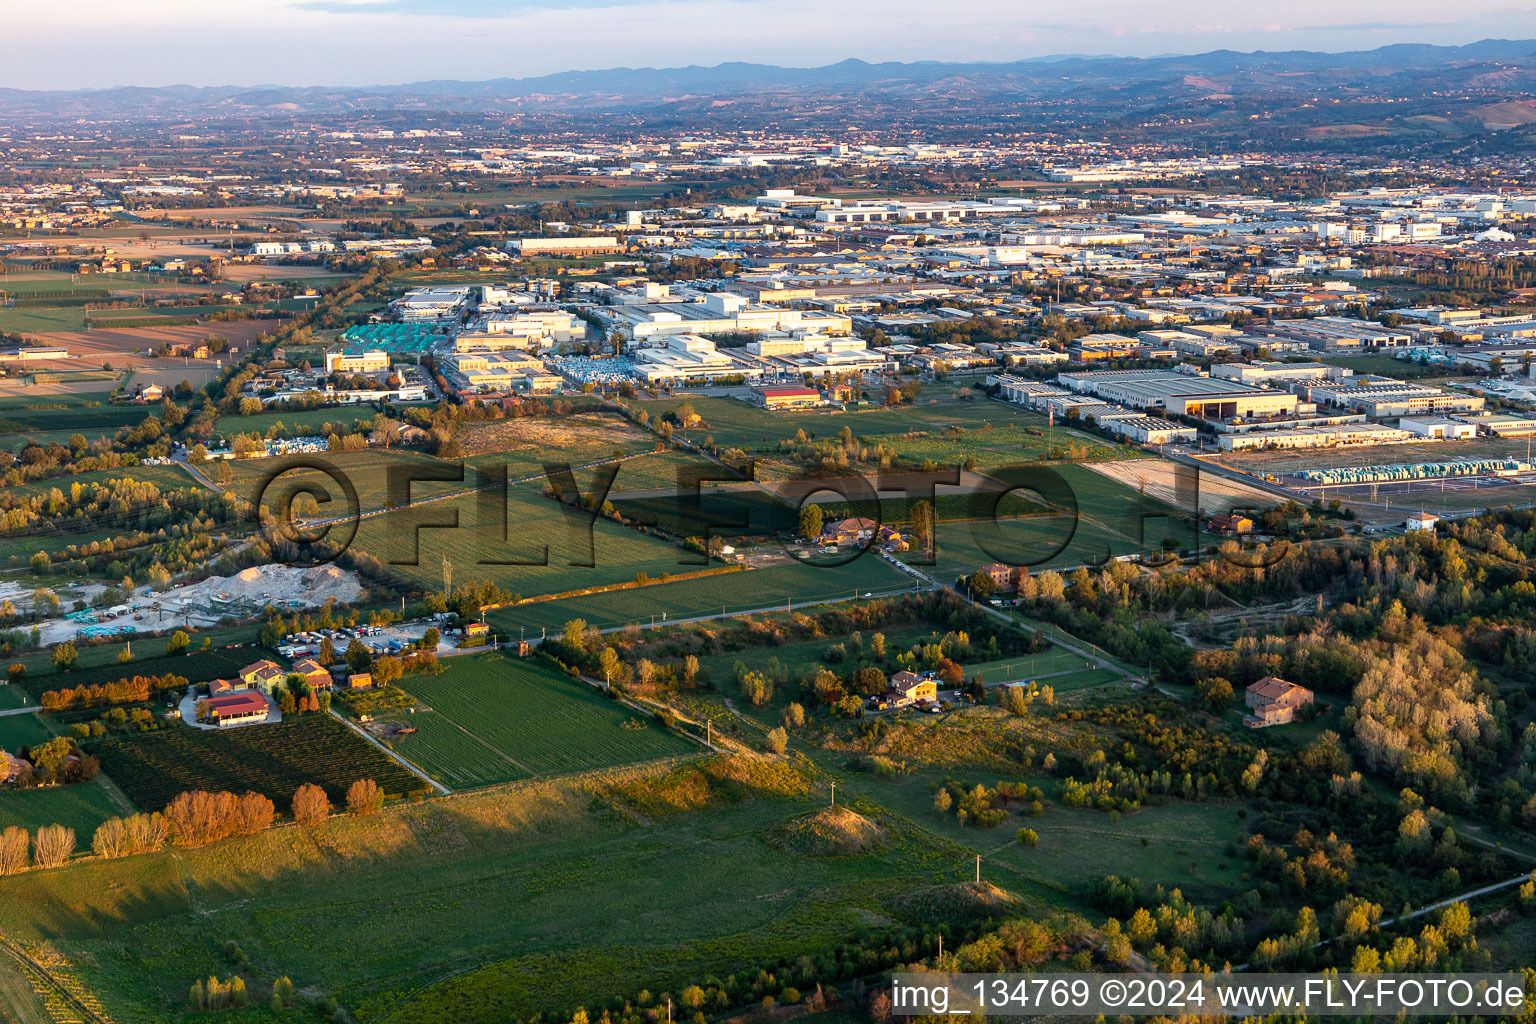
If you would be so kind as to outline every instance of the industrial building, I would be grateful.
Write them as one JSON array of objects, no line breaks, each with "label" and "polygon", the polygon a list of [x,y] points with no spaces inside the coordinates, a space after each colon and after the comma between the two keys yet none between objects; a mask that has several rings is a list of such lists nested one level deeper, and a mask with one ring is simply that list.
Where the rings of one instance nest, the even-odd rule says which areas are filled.
[{"label": "industrial building", "polygon": [[699,302],[641,302],[593,307],[591,311],[611,330],[621,330],[636,340],[667,335],[758,334],[771,331],[799,331],[827,335],[847,335],[852,333],[852,320],[846,315],[824,311],[752,304],[746,297],[727,292],[706,293]]},{"label": "industrial building", "polygon": [[1293,418],[1299,414],[1309,414],[1314,410],[1299,403],[1296,394],[1254,388],[1234,380],[1198,376],[1173,370],[1133,370],[1094,372],[1062,372],[1057,380],[1075,391],[1093,394],[1103,399],[1137,409],[1159,409],[1169,414],[1221,421]]},{"label": "industrial building", "polygon": [[470,287],[437,287],[412,289],[390,303],[391,309],[405,322],[432,320],[456,319],[462,316],[470,302]]},{"label": "industrial building", "polygon": [[1386,443],[1410,440],[1412,436],[1408,431],[1371,423],[1347,423],[1329,425],[1278,429],[1240,433],[1223,433],[1218,438],[1218,448],[1223,451],[1263,449],[1292,449]]},{"label": "industrial building", "polygon": [[506,244],[507,249],[524,257],[580,256],[603,253],[623,252],[626,246],[613,236],[585,236],[581,237],[548,237],[511,239]]},{"label": "industrial building", "polygon": [[1475,413],[1482,411],[1486,403],[1482,397],[1451,392],[1415,383],[1374,376],[1361,376],[1349,380],[1296,385],[1296,390],[1304,395],[1308,400],[1342,409],[1357,409],[1373,419],[1413,416]]},{"label": "industrial building", "polygon": [[348,349],[334,353],[329,351],[324,354],[324,371],[327,375],[337,373],[367,374],[387,371],[391,364],[389,353],[380,349]]}]

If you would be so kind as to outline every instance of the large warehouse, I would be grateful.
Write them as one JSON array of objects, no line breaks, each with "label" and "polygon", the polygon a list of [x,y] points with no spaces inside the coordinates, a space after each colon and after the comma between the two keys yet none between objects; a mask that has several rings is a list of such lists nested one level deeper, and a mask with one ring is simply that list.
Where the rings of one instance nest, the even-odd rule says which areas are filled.
[{"label": "large warehouse", "polygon": [[1168,370],[1129,370],[1120,371],[1061,373],[1057,379],[1067,387],[1136,409],[1160,409],[1170,414],[1221,421],[1289,418],[1312,411],[1310,406],[1303,408],[1293,393],[1251,387],[1236,380],[1199,376]]}]

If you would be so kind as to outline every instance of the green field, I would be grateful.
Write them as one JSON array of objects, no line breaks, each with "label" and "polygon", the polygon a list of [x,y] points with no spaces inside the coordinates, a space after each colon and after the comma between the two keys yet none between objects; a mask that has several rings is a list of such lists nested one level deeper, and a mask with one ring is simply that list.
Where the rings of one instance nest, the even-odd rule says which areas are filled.
[{"label": "green field", "polygon": [[419,727],[422,720],[440,719],[417,733],[394,741],[397,751],[449,784],[474,785],[540,775],[569,773],[634,763],[694,751],[694,745],[650,722],[643,728],[625,728],[625,724],[643,720],[639,714],[544,664],[495,653],[451,658],[447,670],[437,677],[415,676],[405,681],[406,691],[433,710],[406,716],[401,720]]},{"label": "green field", "polygon": [[18,434],[33,435],[43,432],[78,432],[90,437],[103,433],[111,433],[124,426],[136,425],[155,412],[152,407],[109,404],[104,394],[50,395],[34,398],[19,397],[0,399],[0,435]]},{"label": "green field", "polygon": [[67,494],[73,484],[78,483],[85,486],[117,479],[129,479],[153,484],[163,491],[174,489],[203,489],[201,485],[180,465],[139,466],[93,471],[32,481],[6,489],[12,495],[26,495],[45,494],[55,487]]},{"label": "green field", "polygon": [[67,785],[21,790],[0,790],[0,828],[18,826],[33,830],[44,825],[59,824],[76,830],[78,848],[88,848],[95,829],[107,818],[131,813],[132,809],[114,796],[104,778],[99,777],[88,782]]},{"label": "green field", "polygon": [[[107,817],[123,814],[130,809],[105,777],[100,776],[92,781],[53,787],[18,790],[0,787],[0,828],[18,826],[31,829],[50,824],[61,824],[75,829],[81,845],[88,845],[92,831]],[[24,747],[47,741],[58,733],[55,722],[38,714],[0,716],[0,749],[14,754]],[[0,691],[16,690],[16,687],[0,687]]]},{"label": "green field", "polygon": [[[190,654],[166,656],[164,652],[164,642],[150,639],[85,643],[78,646],[79,657],[70,673],[60,673],[46,650],[31,652],[18,658],[28,669],[20,686],[34,694],[46,689],[115,680],[125,675],[174,673],[196,681],[216,678],[223,673],[268,656],[269,652],[254,645],[260,627],[248,624],[191,631],[195,648]],[[126,647],[132,650],[134,660],[122,665],[116,659]],[[67,605],[73,600],[69,588],[57,588],[60,599]],[[197,649],[205,637],[211,640],[212,652],[204,653]],[[251,645],[227,650],[229,645]]]},{"label": "green field", "polygon": [[324,436],[328,424],[338,429],[338,433],[354,432],[360,420],[366,424],[378,413],[370,406],[337,407],[332,405],[303,410],[262,412],[249,415],[227,415],[219,417],[217,424],[218,432],[228,438],[236,434],[254,434],[264,436],[269,429],[279,424],[286,428],[286,434]]},{"label": "green field", "polygon": [[[233,461],[228,463],[232,474],[228,486],[247,501],[254,501],[265,484],[264,503],[271,509],[295,492],[298,485],[313,486],[331,496],[332,503],[319,507],[318,514],[327,516],[344,514],[345,493],[338,480],[329,473],[301,465],[306,460],[323,465],[346,479],[356,490],[361,511],[380,509],[386,505],[390,470],[406,474],[415,466],[424,471],[446,465],[443,461],[410,449],[370,450],[326,453]],[[474,484],[423,483],[411,485],[410,495],[413,500],[446,490],[463,489]],[[301,498],[294,515],[315,514],[318,510],[308,503],[313,499]]]},{"label": "green field", "polygon": [[87,749],[101,759],[103,769],[141,810],[160,810],[183,790],[261,791],[284,811],[298,786],[309,781],[321,785],[336,804],[344,799],[347,788],[359,778],[373,778],[388,795],[416,793],[426,785],[330,716],[316,713],[288,719],[275,725],[253,725],[224,730],[203,730],[174,726],[150,733],[113,735],[91,743]]},{"label": "green field", "polygon": [[[375,557],[414,584],[441,590],[445,557],[451,564],[455,586],[472,580],[489,580],[523,597],[631,581],[642,571],[652,578],[697,570],[700,557],[660,538],[603,519],[593,522],[589,515],[542,497],[539,485],[530,483],[510,486],[505,509],[490,505],[488,518],[482,518],[483,498],[471,495],[364,519],[352,546]],[[424,523],[456,523],[456,528],[413,528]]]},{"label": "green field", "polygon": [[[700,657],[700,664],[712,684],[729,690],[735,664],[738,660],[756,666],[770,657],[777,659],[793,681],[806,668],[827,664],[826,651],[832,644],[842,642],[843,638],[831,637],[764,648],[717,652]],[[959,661],[968,676],[980,671],[988,684],[1027,679],[1083,667],[1082,657],[1051,647],[1036,654],[1020,654],[986,662],[975,658]],[[948,630],[943,624],[899,625],[866,632],[862,639],[866,651],[872,634],[879,632],[885,636],[888,659],[917,645],[939,642]],[[833,666],[845,674],[859,662],[854,660]],[[770,620],[780,620],[783,616],[773,616]]]},{"label": "green field", "polygon": [[[1071,441],[1100,450],[1101,457],[1126,457],[1135,450],[1059,426],[1047,433],[1045,417],[1015,405],[989,400],[968,390],[964,399],[919,397],[915,404],[893,408],[871,403],[846,411],[768,411],[741,399],[680,395],[665,399],[633,400],[626,404],[646,411],[653,421],[687,403],[703,418],[704,425],[676,432],[676,436],[699,442],[710,436],[719,446],[761,449],[795,437],[800,429],[813,439],[834,439],[846,425],[858,437],[912,447],[916,457],[948,462],[958,455],[986,455],[1004,464],[1029,460],[1028,447],[1043,449],[1050,439],[1059,445]],[[917,431],[928,432],[927,437],[890,440]],[[959,427],[960,433],[945,438],[945,430]],[[1040,428],[1040,434],[1025,434],[1030,427]]]},{"label": "green field", "polygon": [[[0,928],[19,942],[47,939],[69,958],[72,974],[107,1006],[114,1020],[155,1021],[182,1018],[189,980],[232,971],[221,950],[227,940],[240,944],[253,977],[290,976],[296,988],[333,994],[361,1021],[423,1024],[524,1019],[539,1011],[565,1019],[578,1001],[662,991],[768,959],[792,960],[830,950],[871,921],[891,921],[893,898],[916,888],[968,878],[974,869],[970,850],[894,820],[886,848],[857,858],[825,859],[789,854],[764,841],[765,832],[823,802],[825,793],[804,797],[768,795],[650,821],[621,817],[582,780],[520,785],[398,808],[368,819],[338,817],[316,831],[283,829],[221,844],[0,879]],[[1016,879],[988,865],[988,875],[1007,885]]]},{"label": "green field", "polygon": [[[40,714],[0,715],[0,749],[14,752],[23,747],[46,741],[56,733],[50,728],[51,721]],[[9,690],[15,687],[5,687]]]},{"label": "green field", "polygon": [[528,604],[490,611],[487,619],[505,635],[515,637],[524,628],[530,637],[543,627],[556,632],[572,618],[582,618],[597,629],[626,625],[679,620],[694,616],[728,614],[782,606],[787,600],[796,603],[851,598],[857,593],[890,593],[914,589],[911,578],[871,554],[843,566],[820,568],[797,563],[658,584],[643,587]]}]

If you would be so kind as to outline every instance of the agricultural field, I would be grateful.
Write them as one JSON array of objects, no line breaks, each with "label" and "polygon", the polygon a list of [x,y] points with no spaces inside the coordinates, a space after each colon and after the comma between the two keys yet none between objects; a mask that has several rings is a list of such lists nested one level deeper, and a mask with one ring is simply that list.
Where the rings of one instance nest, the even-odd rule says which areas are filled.
[{"label": "agricultural field", "polygon": [[[420,756],[442,771],[464,766],[461,781],[498,782],[538,775],[571,773],[618,766],[696,751],[695,745],[645,719],[642,715],[545,665],[499,653],[454,657],[441,675],[412,677],[402,682],[406,690],[452,728],[434,724],[422,732],[393,741],[397,752],[410,759]],[[420,712],[404,717],[412,726],[425,716]]]},{"label": "agricultural field", "polygon": [[[230,971],[221,948],[234,940],[261,976],[289,975],[297,987],[333,994],[358,1020],[427,1024],[559,1013],[599,993],[674,990],[693,980],[759,960],[819,954],[844,941],[859,923],[898,915],[902,894],[969,878],[974,866],[969,848],[895,820],[881,821],[887,837],[879,848],[855,857],[817,858],[784,851],[764,838],[825,801],[825,794],[749,783],[738,796],[647,819],[619,813],[609,787],[665,785],[667,776],[654,768],[519,785],[397,808],[373,818],[337,817],[316,830],[278,830],[209,847],[77,865],[68,872],[40,872],[0,880],[0,928],[18,941],[52,940],[116,1019],[147,1020],[182,1011],[189,979]],[[987,876],[1010,888],[1024,880],[988,859]]]},{"label": "agricultural field", "polygon": [[[827,648],[845,638],[830,638],[785,644],[768,648],[755,648],[709,654],[700,658],[700,667],[707,672],[707,679],[712,685],[730,691],[735,663],[740,660],[756,668],[770,657],[777,659],[792,680],[798,678],[804,669],[828,664]],[[959,662],[968,677],[980,671],[988,684],[1030,679],[1044,675],[1083,667],[1083,658],[1057,648],[1051,647],[1036,654],[1019,654],[992,661],[981,660],[985,652],[977,652],[977,657]],[[936,623],[931,625],[904,625],[869,631],[862,639],[866,645],[874,632],[884,633],[889,658],[916,645],[939,642],[947,631],[945,626]],[[847,664],[835,666],[847,672]],[[780,616],[766,616],[770,621]]]},{"label": "agricultural field", "polygon": [[[331,496],[332,503],[317,507],[310,497],[300,498],[294,510],[296,515],[313,514],[328,516],[344,514],[345,495],[339,483],[326,472],[301,466],[282,472],[282,466],[301,460],[318,462],[346,478],[357,491],[360,512],[383,509],[387,503],[390,468],[425,467],[419,472],[450,465],[440,460],[411,449],[369,449],[360,451],[325,453],[232,461],[227,463],[231,472],[228,487],[246,501],[255,501],[262,486],[269,478],[273,481],[264,494],[266,507],[274,508],[300,485],[313,486]],[[476,484],[468,473],[464,482],[416,482],[411,485],[410,496],[415,500],[445,491],[463,490]],[[205,474],[213,471],[201,466]]]},{"label": "agricultural field", "polygon": [[560,630],[569,619],[582,618],[595,628],[615,628],[631,623],[646,625],[657,622],[781,607],[788,600],[798,606],[805,602],[850,598],[856,593],[884,594],[914,590],[912,578],[871,554],[841,567],[820,568],[796,562],[769,567],[648,585],[643,587],[520,605],[491,611],[486,618],[504,635],[517,636],[519,631]]},{"label": "agricultural field", "polygon": [[[1084,886],[1112,872],[1112,865],[1133,865],[1140,878],[1182,888],[1193,897],[1216,901],[1236,894],[1246,887],[1242,875],[1249,865],[1241,858],[1227,856],[1227,842],[1241,839],[1244,831],[1237,813],[1244,806],[1236,800],[1198,804],[1179,802],[1141,808],[1114,821],[1103,812],[1054,804],[1038,817],[1014,814],[996,830],[958,824],[953,815],[940,816],[933,811],[931,784],[949,777],[990,786],[1010,776],[978,770],[957,770],[949,773],[917,772],[892,783],[854,774],[839,784],[839,792],[856,793],[920,824],[946,839],[988,850],[987,859],[1029,880],[1023,891],[1037,891],[1044,901],[1081,912],[1092,909],[1080,898]],[[1039,846],[1027,849],[1008,840],[1021,824],[1034,829],[1040,836]],[[1049,800],[1059,798],[1060,782],[1036,777],[1025,780],[1043,787]]]},{"label": "agricultural field", "polygon": [[137,425],[154,410],[141,406],[108,404],[106,393],[92,394],[57,394],[38,397],[11,397],[0,399],[0,437],[15,437],[22,444],[41,439],[38,434],[61,434],[66,438],[75,431],[91,438],[114,433],[120,427]]},{"label": "agricultural field", "polygon": [[153,484],[162,491],[177,489],[204,489],[181,465],[162,466],[138,466],[104,470],[98,470],[28,482],[6,489],[14,495],[27,495],[46,494],[55,487],[67,494],[73,484],[78,483],[85,486],[117,479],[129,479]]},{"label": "agricultural field", "polygon": [[[164,653],[164,640],[145,638],[126,644],[138,643],[133,660],[119,664],[116,659],[125,643],[87,644],[79,647],[79,659],[69,672],[58,672],[45,653],[29,655],[20,660],[28,666],[26,675],[11,686],[23,688],[35,699],[46,690],[109,682],[133,675],[179,675],[195,683],[234,675],[239,668],[258,660],[273,656],[264,648],[255,646],[228,648],[216,646],[206,651],[198,650],[196,643],[189,653],[169,655]],[[255,635],[256,626],[231,627]],[[211,636],[220,636],[222,631],[211,631]]]},{"label": "agricultural field", "polygon": [[134,809],[114,794],[107,779],[99,776],[91,781],[66,785],[20,790],[0,790],[0,830],[14,825],[32,830],[46,825],[57,824],[72,828],[76,833],[78,846],[88,849],[92,833],[107,818],[132,813]]},{"label": "agricultural field", "polygon": [[[936,530],[937,566],[925,566],[925,571],[941,579],[972,572],[981,565],[994,561],[1027,566],[1033,571],[1100,564],[1117,555],[1157,552],[1166,539],[1183,551],[1197,546],[1193,524],[1184,522],[1187,514],[1083,466],[1051,466],[1071,490],[1077,503],[1075,515],[1066,509],[1038,516],[1000,519],[995,526],[988,522],[943,524]],[[911,565],[922,565],[925,554],[915,550],[900,556]]]},{"label": "agricultural field", "polygon": [[[711,436],[718,446],[760,450],[794,438],[803,429],[810,439],[834,438],[846,425],[856,436],[897,446],[912,445],[914,461],[929,457],[948,464],[957,456],[972,455],[993,465],[1031,461],[1050,444],[1061,446],[1074,441],[1098,458],[1134,456],[1136,451],[1063,426],[1048,429],[1046,417],[1011,404],[994,401],[966,389],[961,399],[920,397],[915,404],[894,408],[872,403],[847,411],[769,411],[743,400],[702,396],[630,401],[629,406],[646,411],[653,421],[687,403],[704,420],[701,426],[677,431],[675,436],[697,442]],[[904,437],[915,432],[926,432],[926,437]]]},{"label": "agricultural field", "polygon": [[394,796],[422,791],[424,783],[329,716],[316,713],[286,720],[274,725],[258,725],[222,730],[201,730],[180,726],[142,734],[111,735],[88,745],[88,750],[100,758],[104,770],[141,810],[159,810],[184,790],[258,791],[270,797],[280,810],[286,810],[296,787],[309,781],[323,786],[334,803],[340,803],[352,781],[372,777],[383,791]]},{"label": "agricultural field", "polygon": [[[352,547],[371,555],[416,585],[442,589],[445,559],[451,564],[455,585],[485,579],[524,597],[632,581],[640,571],[653,578],[697,570],[699,557],[666,540],[601,519],[543,497],[539,483],[510,485],[504,511],[489,492],[464,496],[363,519]],[[417,485],[412,494],[428,495],[427,485]],[[443,524],[449,527],[414,529],[419,524]]]},{"label": "agricultural field", "polygon": [[[619,457],[639,455],[654,450],[657,440],[655,436],[608,410],[579,411],[587,403],[578,403],[578,411],[559,417],[528,416],[473,424],[464,435],[462,445],[468,465],[505,467],[510,480],[543,474],[546,463],[565,463],[574,467]],[[620,481],[625,478],[625,468],[620,469]]]},{"label": "agricultural field", "polygon": [[[69,673],[60,673],[46,650],[30,652],[17,658],[27,669],[26,676],[17,685],[33,695],[47,689],[116,680],[125,675],[178,674],[197,682],[230,674],[234,669],[269,656],[269,652],[253,643],[259,632],[259,626],[248,624],[189,631],[194,641],[192,654],[164,655],[164,640],[148,639],[84,643],[78,646],[79,658]],[[67,588],[56,588],[61,600],[68,604],[73,599]],[[117,659],[126,648],[133,658],[127,663],[119,663]],[[211,650],[204,652],[197,649],[205,637],[210,641]]]},{"label": "agricultural field", "polygon": [[237,434],[253,434],[264,437],[271,428],[276,427],[285,435],[314,435],[323,436],[328,432],[327,427],[338,428],[337,433],[352,433],[359,425],[368,423],[377,414],[372,407],[320,407],[306,410],[261,412],[249,415],[226,415],[219,418],[217,425],[219,433],[226,437],[232,437]]},{"label": "agricultural field", "polygon": [[[22,747],[46,741],[56,734],[50,719],[38,713],[34,714],[10,715],[0,716],[0,750],[15,752]],[[9,690],[15,690],[15,687],[5,687]],[[7,707],[14,706],[8,703]]]}]

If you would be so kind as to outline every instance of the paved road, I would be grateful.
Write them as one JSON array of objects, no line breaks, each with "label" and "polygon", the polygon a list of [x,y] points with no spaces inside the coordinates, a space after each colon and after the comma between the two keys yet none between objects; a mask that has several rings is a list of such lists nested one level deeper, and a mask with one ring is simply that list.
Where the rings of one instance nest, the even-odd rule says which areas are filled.
[{"label": "paved road", "polygon": [[41,709],[38,705],[12,709],[0,710],[0,717],[25,714],[32,714],[39,713]]},{"label": "paved road", "polygon": [[197,467],[191,464],[188,460],[186,450],[181,449],[171,456],[172,462],[183,467],[194,479],[207,488],[217,493],[223,490],[221,486],[212,481]]},{"label": "paved road", "polygon": [[450,795],[451,790],[439,782],[433,779],[416,766],[391,750],[366,731],[348,720],[333,708],[329,713],[335,718],[387,756],[427,783],[442,795]]}]

